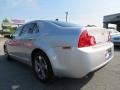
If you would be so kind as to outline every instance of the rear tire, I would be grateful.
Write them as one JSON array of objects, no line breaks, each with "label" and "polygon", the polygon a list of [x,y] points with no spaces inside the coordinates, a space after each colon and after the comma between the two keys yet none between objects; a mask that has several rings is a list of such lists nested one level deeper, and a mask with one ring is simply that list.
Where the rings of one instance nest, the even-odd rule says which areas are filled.
[{"label": "rear tire", "polygon": [[48,58],[43,52],[39,51],[37,51],[33,56],[32,62],[33,64],[33,68],[38,79],[42,82],[46,82],[51,81],[51,80],[53,76],[53,74],[51,64]]}]

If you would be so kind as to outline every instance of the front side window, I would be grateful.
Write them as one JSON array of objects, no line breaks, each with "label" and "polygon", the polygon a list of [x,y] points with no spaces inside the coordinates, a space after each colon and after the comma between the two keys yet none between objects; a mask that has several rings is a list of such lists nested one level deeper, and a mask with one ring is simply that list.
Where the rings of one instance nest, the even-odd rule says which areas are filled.
[{"label": "front side window", "polygon": [[10,36],[13,38],[14,38],[18,37],[22,29],[22,27],[18,27],[15,32]]},{"label": "front side window", "polygon": [[34,23],[30,23],[30,24],[25,25],[22,30],[20,34],[20,36],[29,35],[27,34],[32,34],[34,29],[34,25],[36,25]]}]

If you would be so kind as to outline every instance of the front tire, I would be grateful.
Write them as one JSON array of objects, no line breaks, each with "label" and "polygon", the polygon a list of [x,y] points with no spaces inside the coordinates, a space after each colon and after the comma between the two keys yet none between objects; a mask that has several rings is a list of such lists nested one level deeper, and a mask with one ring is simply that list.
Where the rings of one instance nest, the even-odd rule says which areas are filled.
[{"label": "front tire", "polygon": [[4,46],[4,54],[7,60],[11,60],[11,59],[6,46]]},{"label": "front tire", "polygon": [[51,80],[53,75],[53,74],[50,61],[49,60],[46,55],[42,52],[40,51],[38,51],[34,54],[33,59],[33,68],[36,74],[38,79],[43,82],[47,82]]}]

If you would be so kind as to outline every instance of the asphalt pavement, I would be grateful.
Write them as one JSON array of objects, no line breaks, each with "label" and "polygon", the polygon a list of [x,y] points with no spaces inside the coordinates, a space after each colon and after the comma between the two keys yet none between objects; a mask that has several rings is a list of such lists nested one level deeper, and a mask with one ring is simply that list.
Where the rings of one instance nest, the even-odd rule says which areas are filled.
[{"label": "asphalt pavement", "polygon": [[91,73],[85,77],[81,79],[67,78],[55,78],[55,80],[49,83],[44,84],[42,83],[35,77],[34,72],[33,72],[31,67],[22,63],[19,62],[15,60],[11,61],[7,61],[5,57],[4,56],[3,50],[3,46],[5,39],[1,38],[0,39],[0,90],[120,90],[120,47],[115,47],[115,50],[114,57],[110,63],[109,63],[104,67],[94,73]]}]

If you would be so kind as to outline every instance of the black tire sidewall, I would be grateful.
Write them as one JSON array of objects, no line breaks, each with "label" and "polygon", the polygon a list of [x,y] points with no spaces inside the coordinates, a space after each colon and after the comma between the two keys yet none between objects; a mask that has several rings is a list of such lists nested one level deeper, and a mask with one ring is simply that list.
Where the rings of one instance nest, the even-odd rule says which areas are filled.
[{"label": "black tire sidewall", "polygon": [[[39,51],[38,52],[34,54],[32,62],[34,71],[38,79],[43,82],[47,82],[50,81],[51,77],[52,79],[53,74],[50,61],[49,60],[47,56],[43,53]],[[47,73],[46,78],[42,79],[41,80],[35,70],[35,58],[39,56],[43,57],[47,65]]]},{"label": "black tire sidewall", "polygon": [[[5,54],[5,58],[9,61],[11,60],[11,58],[7,50],[7,47],[4,47],[4,53],[7,53],[7,57]],[[6,52],[5,50],[6,48]]]}]

